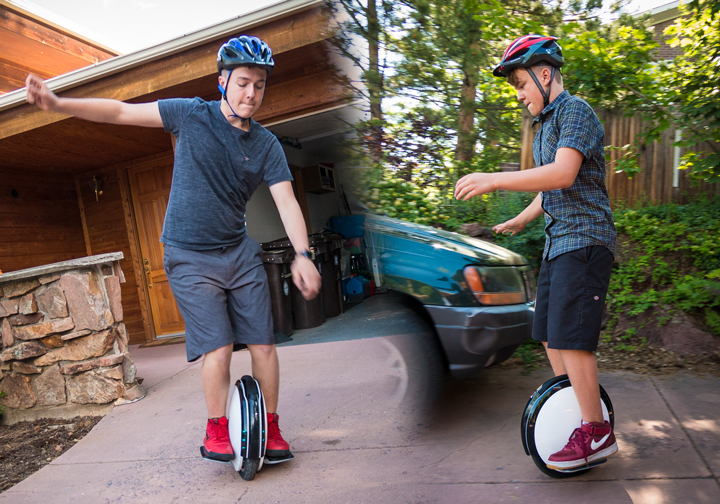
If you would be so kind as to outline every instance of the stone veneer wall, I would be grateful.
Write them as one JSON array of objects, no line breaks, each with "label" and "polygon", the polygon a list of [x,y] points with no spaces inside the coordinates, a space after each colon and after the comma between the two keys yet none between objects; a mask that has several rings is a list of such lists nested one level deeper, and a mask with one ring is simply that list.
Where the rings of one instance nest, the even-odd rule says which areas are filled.
[{"label": "stone veneer wall", "polygon": [[2,349],[0,368],[0,390],[7,394],[0,399],[6,421],[13,422],[26,418],[74,416],[76,411],[87,414],[87,407],[83,410],[83,405],[107,405],[131,402],[144,397],[145,392],[136,379],[136,369],[128,351],[128,336],[124,325],[120,291],[121,271],[117,262],[81,267],[0,284],[0,326],[2,330]]}]

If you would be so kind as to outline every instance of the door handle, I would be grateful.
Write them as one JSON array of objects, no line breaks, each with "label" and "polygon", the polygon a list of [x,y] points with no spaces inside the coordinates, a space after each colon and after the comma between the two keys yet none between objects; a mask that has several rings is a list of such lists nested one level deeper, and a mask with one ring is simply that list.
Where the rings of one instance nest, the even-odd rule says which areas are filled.
[{"label": "door handle", "polygon": [[145,264],[144,269],[147,276],[148,285],[148,289],[152,289],[151,276],[151,271],[149,265],[149,260],[145,257],[143,263]]}]

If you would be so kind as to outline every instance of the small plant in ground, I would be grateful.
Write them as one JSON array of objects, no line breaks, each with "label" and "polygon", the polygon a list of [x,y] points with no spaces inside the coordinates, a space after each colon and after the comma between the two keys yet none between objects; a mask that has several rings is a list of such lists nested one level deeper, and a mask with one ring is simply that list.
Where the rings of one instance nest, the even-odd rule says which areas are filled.
[{"label": "small plant in ground", "polygon": [[636,335],[637,335],[638,329],[634,327],[633,327],[626,330],[624,335],[621,337],[624,339],[629,339]]},{"label": "small plant in ground", "polygon": [[545,357],[544,349],[542,343],[533,339],[525,340],[511,356],[524,366],[523,374],[529,374],[534,369],[540,368],[543,365],[540,361]]},{"label": "small plant in ground", "polygon": [[[0,393],[0,397],[4,397],[6,395],[5,391],[1,391]],[[0,406],[0,415],[1,417],[3,413],[3,409],[1,404]]]},{"label": "small plant in ground", "polygon": [[623,343],[619,343],[614,346],[615,351],[623,351],[634,352],[637,348],[636,346]]}]

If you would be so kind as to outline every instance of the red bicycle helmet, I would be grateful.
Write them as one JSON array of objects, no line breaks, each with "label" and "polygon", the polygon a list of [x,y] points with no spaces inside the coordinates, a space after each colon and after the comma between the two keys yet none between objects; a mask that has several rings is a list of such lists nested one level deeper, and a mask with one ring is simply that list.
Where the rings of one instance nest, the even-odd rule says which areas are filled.
[{"label": "red bicycle helmet", "polygon": [[507,77],[511,71],[517,68],[527,68],[538,64],[544,62],[554,67],[558,68],[563,66],[564,60],[562,54],[562,49],[558,43],[556,37],[535,35],[527,35],[517,39],[508,47],[504,53],[501,61],[493,71],[493,75],[497,77]]},{"label": "red bicycle helmet", "polygon": [[[525,68],[540,90],[543,97],[545,107],[549,105],[550,92],[556,69],[563,66],[564,62],[562,54],[562,49],[558,43],[556,37],[535,35],[526,35],[515,40],[506,50],[500,62],[493,71],[493,75],[499,77],[507,77],[514,70],[518,68]],[[550,82],[546,92],[530,67],[541,64],[542,62],[551,66]]]}]

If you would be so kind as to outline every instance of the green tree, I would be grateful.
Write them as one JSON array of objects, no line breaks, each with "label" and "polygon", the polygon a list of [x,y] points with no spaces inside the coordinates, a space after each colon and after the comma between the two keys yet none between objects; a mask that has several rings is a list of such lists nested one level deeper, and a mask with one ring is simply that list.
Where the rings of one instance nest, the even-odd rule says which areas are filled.
[{"label": "green tree", "polygon": [[619,168],[631,175],[639,171],[633,152],[643,145],[659,139],[663,131],[673,126],[682,127],[683,137],[678,145],[687,148],[679,168],[691,170],[690,178],[712,182],[720,181],[720,99],[720,68],[717,63],[720,53],[720,4],[713,0],[695,0],[692,4],[679,6],[683,14],[675,24],[666,30],[670,45],[683,47],[683,53],[671,61],[658,61],[656,54],[657,45],[652,39],[652,33],[647,27],[647,19],[624,15],[613,24],[600,26],[590,32],[583,24],[569,23],[563,26],[563,49],[568,61],[566,71],[566,88],[587,100],[592,106],[625,111],[629,115],[642,111],[645,128],[633,144],[625,148],[626,153]]},{"label": "green tree", "polygon": [[683,129],[683,137],[679,145],[689,149],[683,157],[680,168],[693,170],[690,175],[693,179],[720,183],[720,67],[717,63],[720,59],[720,4],[714,0],[696,0],[688,6],[681,5],[681,11],[687,16],[680,18],[678,22],[666,30],[666,34],[671,35],[670,45],[683,47],[683,54],[677,57],[668,66],[663,79],[664,84],[678,91],[678,99],[670,114]]},{"label": "green tree", "polygon": [[357,124],[363,146],[367,147],[372,164],[378,166],[382,163],[383,148],[384,117],[382,103],[387,94],[386,89],[387,56],[391,39],[391,29],[395,21],[393,5],[390,1],[376,0],[326,0],[326,9],[335,20],[339,29],[332,41],[343,56],[350,59],[360,71],[360,83],[349,79],[345,82],[353,93],[364,98],[369,105],[370,119]]}]

